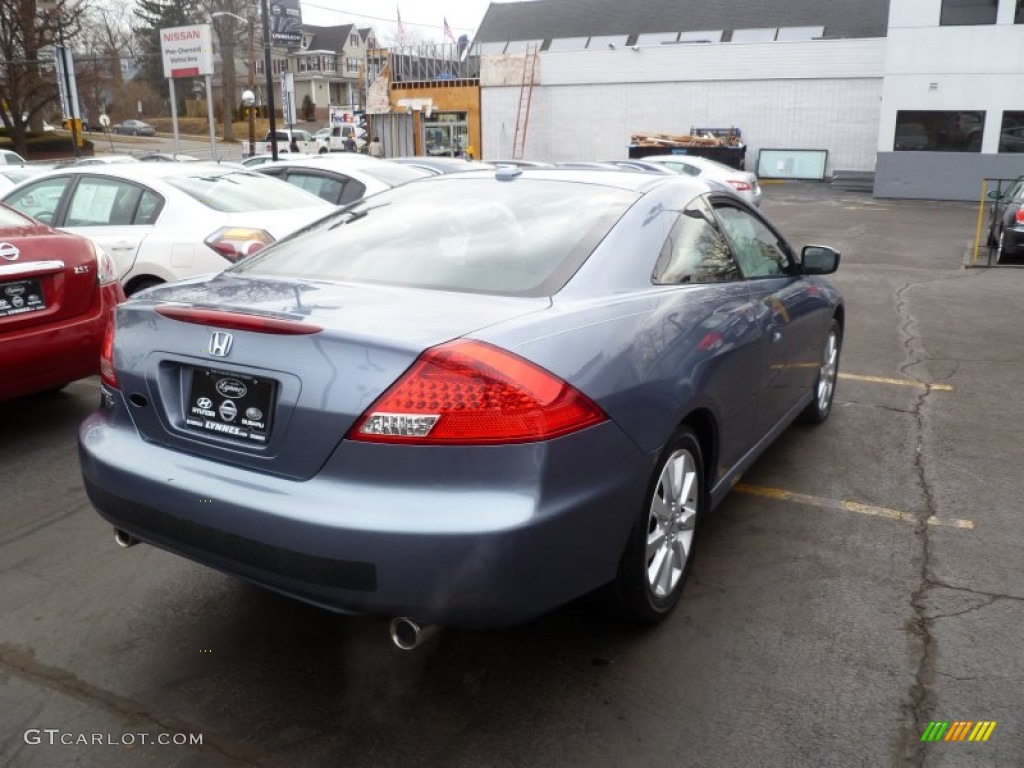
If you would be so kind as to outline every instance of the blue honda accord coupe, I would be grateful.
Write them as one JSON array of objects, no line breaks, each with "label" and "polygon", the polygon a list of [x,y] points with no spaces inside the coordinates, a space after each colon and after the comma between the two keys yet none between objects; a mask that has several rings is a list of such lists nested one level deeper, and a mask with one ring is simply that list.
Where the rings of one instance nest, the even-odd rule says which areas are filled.
[{"label": "blue honda accord coupe", "polygon": [[652,624],[669,614],[683,591],[701,521],[766,447],[798,417],[821,423],[831,409],[845,318],[841,296],[822,277],[838,266],[839,253],[823,245],[794,250],[765,217],[728,190],[689,178],[610,170],[504,168],[415,181],[345,207],[218,275],[158,287],[119,307],[102,349],[102,405],[80,428],[80,459],[88,496],[124,546],[140,540],[327,609],[397,616],[409,626],[497,627],[524,621],[600,587],[630,619]]}]

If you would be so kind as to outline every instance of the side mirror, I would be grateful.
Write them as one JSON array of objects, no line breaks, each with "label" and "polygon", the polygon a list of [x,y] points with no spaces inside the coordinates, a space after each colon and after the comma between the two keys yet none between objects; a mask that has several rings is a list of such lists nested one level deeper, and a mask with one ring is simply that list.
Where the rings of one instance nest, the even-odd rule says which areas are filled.
[{"label": "side mirror", "polygon": [[987,197],[993,200],[997,200],[1001,198],[1001,196],[998,191],[994,190],[989,192],[988,193]]},{"label": "side mirror", "polygon": [[801,255],[802,273],[806,275],[822,275],[834,273],[838,268],[841,256],[839,252],[829,246],[810,245],[803,247]]}]

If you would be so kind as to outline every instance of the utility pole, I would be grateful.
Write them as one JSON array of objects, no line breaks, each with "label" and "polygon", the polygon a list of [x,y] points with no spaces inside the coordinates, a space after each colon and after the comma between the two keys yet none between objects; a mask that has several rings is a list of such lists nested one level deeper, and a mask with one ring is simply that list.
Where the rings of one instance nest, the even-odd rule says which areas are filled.
[{"label": "utility pole", "polygon": [[272,157],[274,161],[278,161],[278,151],[276,131],[275,100],[273,83],[271,41],[270,34],[268,0],[261,0],[262,27],[264,50],[264,63],[266,83],[267,104],[269,111],[269,124],[271,143]]}]

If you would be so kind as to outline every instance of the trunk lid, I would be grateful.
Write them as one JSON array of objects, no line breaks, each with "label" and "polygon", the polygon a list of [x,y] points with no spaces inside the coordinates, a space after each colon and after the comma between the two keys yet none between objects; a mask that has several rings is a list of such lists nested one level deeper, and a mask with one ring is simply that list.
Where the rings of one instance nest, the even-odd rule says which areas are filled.
[{"label": "trunk lid", "polygon": [[[193,454],[296,479],[308,479],[319,471],[353,423],[427,348],[501,322],[550,307],[548,298],[520,299],[391,287],[221,276],[162,287],[119,308],[114,359],[123,394],[136,405],[129,411],[144,438]],[[286,332],[259,332],[231,327],[220,311],[263,322],[282,322]],[[213,312],[194,322],[166,316],[206,309]],[[291,333],[313,327],[321,329],[314,333]]]},{"label": "trunk lid", "polygon": [[55,231],[42,224],[10,229],[0,229],[0,334],[67,320],[88,312],[98,299],[97,260],[91,244],[84,239]]}]

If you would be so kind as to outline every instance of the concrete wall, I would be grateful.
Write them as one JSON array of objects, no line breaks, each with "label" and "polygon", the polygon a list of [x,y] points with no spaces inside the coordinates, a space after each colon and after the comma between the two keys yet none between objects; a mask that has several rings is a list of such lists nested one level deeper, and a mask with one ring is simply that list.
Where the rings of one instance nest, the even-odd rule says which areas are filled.
[{"label": "concrete wall", "polygon": [[[881,83],[878,79],[841,80],[751,81],[555,86],[535,87],[528,124],[525,157],[548,161],[596,160],[626,158],[631,134],[639,131],[685,133],[692,127],[739,127],[747,144],[747,169],[755,170],[759,148],[829,149],[828,169],[871,170],[875,162]],[[520,91],[518,87],[482,88],[483,158],[510,155]]]},{"label": "concrete wall", "polygon": [[983,178],[1015,178],[1024,174],[1024,154],[993,154],[926,152],[886,152],[878,154],[875,178],[874,194],[878,197],[920,199],[976,201],[980,198]]},{"label": "concrete wall", "polygon": [[[755,169],[758,148],[828,149],[829,169],[871,170],[875,163],[885,40],[835,40],[783,43],[652,46],[630,49],[541,53],[538,65],[538,84],[534,88],[528,126],[525,157],[551,161],[594,160],[626,157],[631,134],[640,131],[685,133],[692,127],[740,127],[748,147],[747,168]],[[519,102],[522,57],[505,57],[481,68],[483,158],[510,156]]]}]

